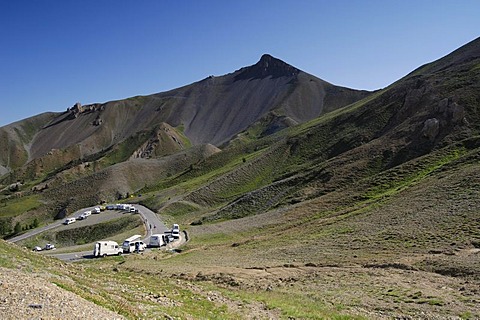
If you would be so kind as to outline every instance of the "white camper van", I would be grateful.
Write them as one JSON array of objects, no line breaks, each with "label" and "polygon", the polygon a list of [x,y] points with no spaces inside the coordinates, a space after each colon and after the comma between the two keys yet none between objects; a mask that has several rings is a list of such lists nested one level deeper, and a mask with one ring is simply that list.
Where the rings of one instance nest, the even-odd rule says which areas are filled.
[{"label": "white camper van", "polygon": [[141,240],[140,241],[141,237],[140,235],[135,235],[133,236],[128,238],[124,241],[122,245],[123,251],[124,253],[128,253],[135,252],[138,245],[138,250],[140,251],[144,251],[146,246]]},{"label": "white camper van", "polygon": [[159,247],[164,246],[168,243],[168,239],[166,235],[164,234],[152,234],[150,238],[149,245],[151,247]]},{"label": "white camper van", "polygon": [[118,243],[114,241],[97,241],[94,247],[93,255],[96,257],[105,257],[111,255],[121,255],[123,251],[123,249],[119,247]]}]

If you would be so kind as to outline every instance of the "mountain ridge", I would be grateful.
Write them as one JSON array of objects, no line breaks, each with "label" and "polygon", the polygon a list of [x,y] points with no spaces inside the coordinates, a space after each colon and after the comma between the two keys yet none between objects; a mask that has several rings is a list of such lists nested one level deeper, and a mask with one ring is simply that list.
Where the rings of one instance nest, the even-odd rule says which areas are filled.
[{"label": "mountain ridge", "polygon": [[[4,172],[23,165],[32,160],[43,157],[53,150],[75,149],[73,157],[87,157],[107,149],[129,137],[143,131],[148,130],[160,123],[166,123],[174,127],[181,128],[193,145],[209,143],[219,146],[226,143],[236,135],[273,111],[275,116],[292,118],[293,122],[284,122],[284,126],[309,120],[321,114],[346,105],[368,95],[370,92],[337,87],[297,69],[269,55],[264,55],[257,63],[223,76],[207,78],[189,85],[168,91],[146,96],[140,96],[99,104],[83,105],[77,104],[52,119],[49,124],[37,129],[35,136],[26,144],[15,144],[15,148],[29,154],[28,160],[24,161],[19,160],[15,165],[7,165],[6,160],[0,162]],[[10,141],[19,140],[10,137]],[[272,125],[270,131],[276,127]]]}]

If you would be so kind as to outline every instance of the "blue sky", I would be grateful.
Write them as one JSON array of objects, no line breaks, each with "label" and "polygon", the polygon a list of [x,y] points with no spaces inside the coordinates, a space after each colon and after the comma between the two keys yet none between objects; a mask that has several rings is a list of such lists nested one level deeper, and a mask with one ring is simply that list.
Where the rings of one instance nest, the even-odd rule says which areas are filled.
[{"label": "blue sky", "polygon": [[78,101],[84,104],[107,101],[160,92],[195,82],[211,75],[222,75],[257,62],[263,53],[268,53],[329,82],[348,87],[371,90],[385,87],[424,63],[438,59],[480,35],[480,0],[394,1],[324,1],[320,0],[232,1],[183,1],[61,0],[0,0],[0,126],[47,111],[63,111]]}]

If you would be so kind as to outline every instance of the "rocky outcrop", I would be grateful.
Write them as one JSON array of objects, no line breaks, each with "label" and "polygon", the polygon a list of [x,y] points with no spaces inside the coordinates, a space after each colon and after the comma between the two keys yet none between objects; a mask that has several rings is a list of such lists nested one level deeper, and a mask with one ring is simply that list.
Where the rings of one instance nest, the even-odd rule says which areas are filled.
[{"label": "rocky outcrop", "polygon": [[451,100],[452,99],[445,98],[438,103],[437,110],[444,118],[446,121],[455,124],[461,123],[464,119],[465,115],[465,109],[457,103]]},{"label": "rocky outcrop", "polygon": [[432,141],[436,138],[439,132],[440,127],[440,123],[438,119],[434,118],[432,118],[426,120],[422,129],[422,132],[423,136]]},{"label": "rocky outcrop", "polygon": [[105,107],[104,105],[100,104],[94,104],[82,106],[80,102],[76,102],[73,107],[66,110],[68,111],[73,118],[77,118],[78,116],[82,114],[87,113],[98,111],[103,111]]}]

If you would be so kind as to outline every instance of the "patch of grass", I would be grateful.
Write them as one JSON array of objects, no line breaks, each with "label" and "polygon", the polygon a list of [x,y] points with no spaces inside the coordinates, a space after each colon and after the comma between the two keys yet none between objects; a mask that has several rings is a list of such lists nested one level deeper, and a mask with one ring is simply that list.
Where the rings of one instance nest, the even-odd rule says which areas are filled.
[{"label": "patch of grass", "polygon": [[182,216],[188,214],[190,214],[199,210],[200,208],[192,203],[184,202],[175,202],[162,210],[162,214],[166,215],[170,215],[175,217]]},{"label": "patch of grass", "polygon": [[123,141],[117,144],[114,149],[107,153],[107,155],[100,160],[100,166],[103,167],[125,161],[132,155],[134,151],[138,149],[141,145],[147,141],[151,135],[151,131],[143,131],[129,137]]},{"label": "patch of grass", "polygon": [[425,165],[417,170],[409,173],[404,176],[398,176],[380,185],[375,186],[371,188],[364,194],[367,199],[379,199],[392,196],[404,190],[421,181],[435,171],[457,160],[468,152],[464,148],[459,149],[453,149],[443,156],[436,159],[426,159],[427,161]]},{"label": "patch of grass", "polygon": [[463,312],[458,316],[462,319],[465,320],[475,319],[476,318],[471,312],[467,311]]},{"label": "patch of grass", "polygon": [[27,196],[19,198],[15,198],[11,199],[7,202],[3,201],[0,204],[0,217],[12,217],[17,216],[25,212],[38,208],[42,204],[39,200],[39,195],[30,195],[32,196]]},{"label": "patch of grass", "polygon": [[182,123],[181,125],[175,128],[181,139],[182,145],[186,148],[188,148],[192,146],[192,144],[190,140],[188,138],[184,133],[184,126]]},{"label": "patch of grass", "polygon": [[321,294],[317,293],[313,293],[297,292],[288,288],[276,288],[270,291],[255,291],[255,292],[235,290],[230,290],[223,288],[215,288],[225,295],[233,299],[249,303],[262,302],[267,309],[279,311],[282,318],[309,319],[315,320],[318,319],[342,319],[346,320],[355,319],[367,319],[360,316],[353,316],[339,313],[339,311],[344,310],[346,306],[340,305],[327,306],[322,299]]}]

